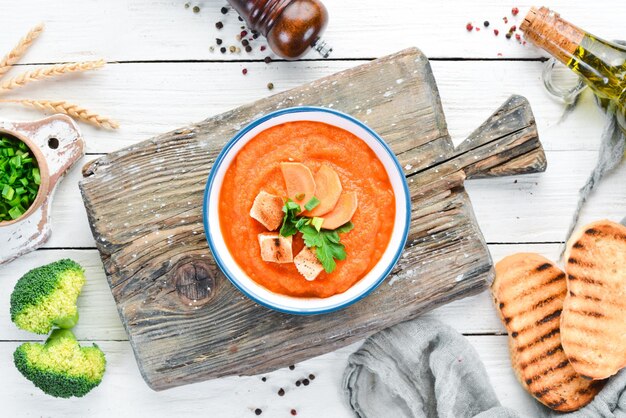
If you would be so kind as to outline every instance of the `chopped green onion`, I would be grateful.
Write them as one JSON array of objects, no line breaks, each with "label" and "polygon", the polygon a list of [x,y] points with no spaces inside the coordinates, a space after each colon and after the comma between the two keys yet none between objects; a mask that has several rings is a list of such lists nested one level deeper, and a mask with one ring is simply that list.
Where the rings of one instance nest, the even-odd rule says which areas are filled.
[{"label": "chopped green onion", "polygon": [[324,221],[324,218],[317,217],[313,217],[311,223],[315,228],[318,232],[319,232],[321,228]]},{"label": "chopped green onion", "polygon": [[12,219],[14,220],[20,217],[23,213],[18,205],[15,207],[11,208],[8,212]]},{"label": "chopped green onion", "polygon": [[310,211],[312,210],[320,204],[320,201],[317,197],[313,196],[305,205],[305,209],[308,211]]},{"label": "chopped green onion", "polygon": [[5,185],[2,192],[2,197],[9,201],[13,199],[14,193],[15,192],[13,188],[11,186],[7,185]]},{"label": "chopped green onion", "polygon": [[37,195],[41,181],[41,175],[36,160],[25,143],[15,138],[0,133],[0,222],[13,220],[22,216],[33,203]]},{"label": "chopped green onion", "polygon": [[305,197],[305,194],[303,193],[299,193],[295,195],[295,199],[298,201],[302,201]]}]

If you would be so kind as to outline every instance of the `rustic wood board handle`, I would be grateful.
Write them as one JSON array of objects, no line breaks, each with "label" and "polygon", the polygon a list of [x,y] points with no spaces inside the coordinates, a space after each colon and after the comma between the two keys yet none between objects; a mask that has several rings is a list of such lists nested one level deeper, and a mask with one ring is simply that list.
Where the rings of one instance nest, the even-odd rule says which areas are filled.
[{"label": "rustic wood board handle", "polygon": [[[412,48],[258,101],[108,155],[85,166],[80,186],[96,243],[101,254],[107,278],[144,379],[155,391],[222,376],[257,374],[284,367],[355,342],[379,330],[414,317],[437,306],[484,290],[493,278],[493,264],[463,186],[466,176],[498,175],[541,170],[543,153],[536,137],[536,127],[527,103],[522,99],[513,99],[456,150],[450,140],[434,78],[428,60],[419,50]],[[410,235],[404,253],[388,279],[368,297],[341,311],[319,316],[299,316],[283,314],[259,306],[240,293],[219,271],[208,249],[202,222],[203,192],[211,165],[227,140],[249,122],[271,111],[296,105],[327,106],[350,114],[379,132],[397,156],[407,178],[412,202]],[[497,128],[497,120],[506,120],[507,128]]]},{"label": "rustic wood board handle", "polygon": [[0,264],[7,263],[20,256],[38,248],[46,242],[51,234],[50,219],[51,204],[58,184],[64,175],[84,154],[84,142],[78,127],[70,117],[63,115],[54,115],[47,118],[32,122],[6,122],[0,121],[0,131],[6,132],[18,138],[25,138],[40,150],[45,160],[45,166],[40,165],[42,184],[47,179],[47,194],[39,201],[35,201],[36,209],[32,214],[16,223],[6,226],[0,226],[0,238],[4,243],[0,248]]}]

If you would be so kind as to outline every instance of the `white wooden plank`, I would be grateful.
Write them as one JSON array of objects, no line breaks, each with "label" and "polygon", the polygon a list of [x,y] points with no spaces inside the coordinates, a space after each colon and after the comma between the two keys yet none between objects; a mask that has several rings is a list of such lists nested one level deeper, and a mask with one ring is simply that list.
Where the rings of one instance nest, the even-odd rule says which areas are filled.
[{"label": "white wooden plank", "polygon": [[[13,342],[0,343],[0,367],[4,373],[0,393],[0,402],[3,406],[3,414],[13,417],[45,414],[51,417],[104,417],[119,416],[123,417],[152,416],[197,416],[199,411],[209,411],[211,417],[252,417],[256,408],[262,409],[262,416],[283,417],[291,416],[290,409],[296,409],[298,417],[324,417],[348,418],[353,416],[345,401],[341,388],[341,379],[349,355],[361,345],[355,344],[332,353],[298,364],[294,370],[282,369],[265,375],[267,382],[262,382],[261,376],[225,378],[177,388],[157,393],[150,390],[141,379],[128,342],[106,342],[97,342],[107,356],[108,369],[102,384],[84,398],[67,400],[56,399],[45,395],[22,377],[12,364],[12,353],[18,344]],[[470,343],[475,347],[485,364],[490,380],[502,404],[534,416],[536,404],[515,379],[509,361],[506,338],[502,336],[469,337]],[[307,386],[296,387],[294,382],[313,373],[316,378]],[[286,391],[282,398],[277,393],[281,387]]]},{"label": "white wooden plank", "polygon": [[[9,310],[10,295],[18,278],[34,267],[64,258],[72,258],[85,267],[88,281],[79,299],[80,321],[75,330],[79,338],[90,340],[126,340],[127,336],[119,319],[117,311],[106,280],[100,259],[96,250],[45,250],[26,255],[8,265],[0,267],[0,324],[6,324],[0,327],[0,340],[24,340],[39,339],[36,335],[18,330],[10,321]],[[496,315],[489,294],[486,292],[479,295],[454,302],[431,312],[425,316],[438,319],[450,325],[462,333],[469,334],[504,333],[504,329]],[[552,259],[558,257],[558,246],[553,244],[547,245],[491,245],[490,249],[493,258],[496,262],[506,255],[522,251],[531,251],[538,252]]]},{"label": "white wooden plank", "polygon": [[[488,242],[495,243],[540,242],[555,242],[562,241],[577,201],[579,188],[583,185],[596,162],[596,152],[574,151],[548,151],[548,170],[544,173],[511,177],[468,181],[466,183],[479,224]],[[52,235],[45,247],[52,248],[95,247],[77,184],[81,176],[79,167],[94,156],[86,156],[68,175],[60,185],[52,207]],[[589,200],[582,215],[581,222],[585,223],[604,218],[620,221],[626,214],[626,190],[622,185],[626,170],[626,164],[622,164],[617,170],[598,185],[596,191]]]},{"label": "white wooden plank", "polygon": [[[123,127],[117,132],[100,130],[81,124],[87,143],[87,153],[106,153],[168,131],[196,122],[238,106],[363,63],[363,61],[330,61],[326,62],[264,63],[182,63],[148,64],[112,64],[97,72],[41,82],[16,90],[8,98],[26,98],[60,99],[77,103],[89,109],[118,120]],[[590,97],[586,98],[577,110],[562,124],[558,124],[564,105],[550,98],[543,88],[540,79],[543,64],[539,62],[488,62],[440,61],[431,63],[437,80],[451,135],[457,144],[476,128],[512,93],[523,94],[529,99],[535,114],[541,139],[547,150],[594,150],[598,148],[600,134],[603,126],[603,117]],[[3,119],[33,119],[41,117],[41,113],[9,104],[0,104]],[[267,88],[268,82],[274,82],[275,90],[271,93]],[[241,72],[243,68],[250,70],[245,77]]]},{"label": "white wooden plank", "polygon": [[[36,22],[45,21],[49,30],[28,55],[26,62],[52,62],[101,57],[114,61],[146,60],[262,59],[266,54],[257,50],[254,54],[225,55],[210,52],[209,48],[217,35],[234,44],[234,36],[241,29],[234,13],[224,19],[219,10],[226,2],[222,0],[209,0],[191,1],[192,5],[200,4],[201,12],[197,14],[184,7],[184,0],[111,0],[104,4],[96,0],[65,0],[62,6],[51,7],[45,0],[26,0],[12,3],[10,11],[0,15],[0,24],[5,35],[0,41],[0,51],[6,50]],[[498,58],[500,53],[503,58],[536,57],[544,54],[531,46],[523,47],[513,40],[507,41],[504,36],[510,26],[519,23],[532,2],[505,3],[495,0],[486,0],[479,3],[454,0],[416,3],[411,0],[399,0],[384,3],[353,0],[324,0],[330,12],[330,22],[325,39],[334,46],[333,58],[356,58],[381,56],[407,46],[419,46],[430,57],[459,57]],[[623,18],[620,13],[607,12],[615,9],[615,0],[597,0],[591,8],[588,3],[563,0],[550,1],[551,7],[573,22],[598,35],[611,39],[622,36]],[[484,19],[492,22],[490,30],[468,33],[465,28],[469,20],[481,26]],[[510,13],[512,5],[520,7],[520,14],[514,19]],[[227,25],[219,32],[214,25],[219,18]],[[495,37],[492,32],[495,27],[500,29],[500,36]],[[511,21],[506,25],[501,21],[506,14]],[[312,53],[308,58],[316,58]]]}]

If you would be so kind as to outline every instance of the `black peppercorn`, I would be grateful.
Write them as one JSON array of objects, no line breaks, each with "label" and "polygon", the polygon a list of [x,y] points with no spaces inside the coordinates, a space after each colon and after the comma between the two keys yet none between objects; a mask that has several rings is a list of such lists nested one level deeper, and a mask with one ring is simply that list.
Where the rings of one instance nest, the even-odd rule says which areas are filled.
[{"label": "black peppercorn", "polygon": [[484,25],[485,27],[489,27],[490,23],[489,21],[484,21]]},{"label": "black peppercorn", "polygon": [[226,49],[225,47],[221,47],[220,50],[221,53],[226,53]]},{"label": "black peppercorn", "polygon": [[512,33],[510,32],[505,35],[507,39],[511,39],[512,35]]},{"label": "black peppercorn", "polygon": [[254,411],[257,416],[262,414],[262,410],[260,408],[256,408],[258,409],[254,409],[256,410]]},{"label": "black peppercorn", "polygon": [[274,84],[270,82],[270,83],[267,84],[268,91],[269,90],[273,90],[274,88]]},{"label": "black peppercorn", "polygon": [[280,388],[278,392],[279,397],[280,396],[284,396],[285,394],[285,392],[283,388]]},{"label": "black peppercorn", "polygon": [[242,22],[245,20],[240,16],[238,16],[238,20]]},{"label": "black peppercorn", "polygon": [[228,13],[228,8],[226,7],[222,7],[221,9],[221,13],[225,15],[226,14]]},{"label": "black peppercorn", "polygon": [[248,44],[245,48],[245,51],[249,53],[250,52],[252,51],[252,47],[249,45]]},{"label": "black peppercorn", "polygon": [[310,374],[309,377],[310,380],[314,380],[315,379],[315,375],[314,374]]},{"label": "black peppercorn", "polygon": [[243,46],[247,46],[249,45],[249,41],[245,39],[244,38],[241,42]]},{"label": "black peppercorn", "polygon": [[217,29],[222,29],[224,25],[223,24],[221,21],[218,21],[215,25]]},{"label": "black peppercorn", "polygon": [[301,384],[301,381],[299,380],[298,381],[297,380],[295,384],[298,388]]},{"label": "black peppercorn", "polygon": [[198,6],[194,6],[193,8],[193,12],[195,13],[199,13],[200,11],[200,7]]},{"label": "black peppercorn", "polygon": [[310,382],[309,380],[305,378],[302,382],[304,386],[308,386]]},{"label": "black peppercorn", "polygon": [[[264,61],[267,65],[268,64],[272,62],[272,60],[270,56],[266,56],[264,59]],[[290,369],[293,370],[293,368],[291,368],[295,366],[290,366]]]},{"label": "black peppercorn", "polygon": [[[295,365],[290,365],[289,368],[290,370],[294,370],[295,369]],[[266,57],[266,59],[268,58],[270,57]]]},{"label": "black peppercorn", "polygon": [[223,39],[217,38],[216,37],[216,41],[217,45],[221,45],[223,41],[221,40]]},{"label": "black peppercorn", "polygon": [[262,380],[264,382],[268,381],[267,380],[267,378],[266,377],[262,377],[261,381]]}]

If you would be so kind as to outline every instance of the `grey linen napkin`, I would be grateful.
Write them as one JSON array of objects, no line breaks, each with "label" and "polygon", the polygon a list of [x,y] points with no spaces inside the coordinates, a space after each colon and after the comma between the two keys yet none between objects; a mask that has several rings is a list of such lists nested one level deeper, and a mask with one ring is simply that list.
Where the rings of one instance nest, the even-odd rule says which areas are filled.
[{"label": "grey linen napkin", "polygon": [[[344,392],[352,409],[359,418],[419,418],[423,417],[460,418],[527,418],[515,411],[501,406],[490,383],[483,364],[475,350],[463,336],[448,326],[435,320],[417,319],[384,330],[367,339],[360,349],[350,356],[343,380]],[[566,414],[552,412],[537,402],[537,410],[531,417],[596,418],[626,418],[626,373],[622,371],[610,381],[592,403],[577,412]]]}]

